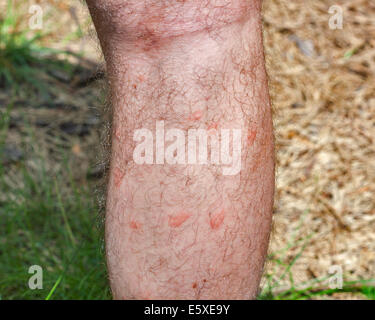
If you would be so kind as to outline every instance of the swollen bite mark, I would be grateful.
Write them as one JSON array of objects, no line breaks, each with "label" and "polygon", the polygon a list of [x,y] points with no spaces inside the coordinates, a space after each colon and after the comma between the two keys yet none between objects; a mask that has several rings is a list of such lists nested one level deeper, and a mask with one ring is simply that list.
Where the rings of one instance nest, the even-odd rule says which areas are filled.
[{"label": "swollen bite mark", "polygon": [[114,170],[113,175],[114,173],[114,183],[117,188],[119,187],[125,174],[122,170],[116,167]]},{"label": "swollen bite mark", "polygon": [[173,216],[169,216],[169,219],[168,223],[170,227],[175,228],[176,228],[182,225],[185,221],[189,219],[191,215],[190,213],[183,212]]},{"label": "swollen bite mark", "polygon": [[114,134],[115,138],[119,141],[121,141],[121,137],[120,132],[118,128],[116,128],[114,132]]},{"label": "swollen bite mark", "polygon": [[138,78],[138,79],[142,84],[145,80],[145,77],[143,75],[139,75]]},{"label": "swollen bite mark", "polygon": [[219,123],[215,122],[212,122],[208,124],[206,122],[208,134],[210,136],[216,136],[218,132],[217,133],[218,126],[219,128]]},{"label": "swollen bite mark", "polygon": [[189,120],[196,121],[201,119],[203,115],[203,112],[200,110],[196,110],[198,111],[193,112],[190,117]]},{"label": "swollen bite mark", "polygon": [[213,122],[209,124],[208,123],[207,130],[210,131],[212,129],[217,130],[218,128],[218,123]]},{"label": "swollen bite mark", "polygon": [[215,214],[210,214],[210,225],[213,230],[217,230],[222,224],[224,220],[225,214],[224,210],[221,210],[219,213]]},{"label": "swollen bite mark", "polygon": [[141,229],[142,225],[138,222],[133,220],[129,223],[130,228],[136,230]]},{"label": "swollen bite mark", "polygon": [[257,132],[254,130],[249,130],[248,133],[247,140],[248,146],[252,146],[253,145],[257,135]]}]

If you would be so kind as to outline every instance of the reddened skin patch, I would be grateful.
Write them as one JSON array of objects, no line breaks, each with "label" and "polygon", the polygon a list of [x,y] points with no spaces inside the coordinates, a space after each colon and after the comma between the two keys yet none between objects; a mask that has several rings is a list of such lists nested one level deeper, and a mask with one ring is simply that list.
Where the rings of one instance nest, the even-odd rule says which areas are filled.
[{"label": "reddened skin patch", "polygon": [[201,119],[203,115],[203,112],[200,110],[196,110],[198,111],[193,112],[190,117],[189,120],[196,121]]},{"label": "reddened skin patch", "polygon": [[132,229],[136,230],[141,229],[142,225],[138,222],[134,220],[132,220],[131,222],[130,220],[129,227]]},{"label": "reddened skin patch", "polygon": [[210,213],[210,225],[213,230],[215,230],[219,229],[223,222],[225,217],[225,212],[223,208],[220,212],[213,214]]},{"label": "reddened skin patch", "polygon": [[257,12],[256,8],[261,6],[260,0],[221,0],[223,1],[211,0],[202,1],[192,0],[179,1],[173,0],[150,0],[146,1],[134,0],[87,0],[88,6],[97,29],[102,30],[106,33],[114,35],[118,38],[129,41],[139,40],[149,42],[155,39],[172,39],[183,35],[212,30],[221,28],[228,25],[242,22],[247,16],[253,12]]},{"label": "reddened skin patch", "polygon": [[182,212],[174,216],[169,216],[169,218],[168,225],[173,228],[176,228],[181,226],[185,221],[189,219],[191,215],[190,213]]},{"label": "reddened skin patch", "polygon": [[119,187],[121,184],[123,178],[125,174],[125,172],[123,172],[120,168],[116,167],[113,172],[114,178],[114,183],[116,187]]},{"label": "reddened skin patch", "polygon": [[208,124],[207,129],[208,130],[214,129],[216,130],[218,129],[218,125],[220,125],[216,122],[212,122]]},{"label": "reddened skin patch", "polygon": [[247,142],[248,146],[252,146],[254,143],[257,135],[257,131],[255,130],[250,130],[248,131]]},{"label": "reddened skin patch", "polygon": [[121,136],[119,128],[115,128],[114,133],[114,137],[119,141],[121,141]]}]

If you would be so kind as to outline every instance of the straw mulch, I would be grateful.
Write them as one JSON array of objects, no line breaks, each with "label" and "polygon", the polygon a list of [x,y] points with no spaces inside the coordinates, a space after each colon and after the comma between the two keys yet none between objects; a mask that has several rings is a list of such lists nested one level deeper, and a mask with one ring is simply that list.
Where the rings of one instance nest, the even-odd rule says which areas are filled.
[{"label": "straw mulch", "polygon": [[[291,269],[295,284],[327,276],[331,265],[342,266],[345,280],[351,280],[375,278],[375,58],[375,2],[370,0],[332,1],[277,1],[265,0],[264,5],[265,47],[274,109],[274,121],[277,146],[277,186],[274,215],[274,228],[269,252],[275,252],[275,258],[282,258],[288,264],[302,251]],[[329,29],[329,7],[338,3],[343,10],[343,29]],[[273,259],[269,261],[266,270],[277,278],[283,271]],[[290,285],[288,275],[281,284]],[[285,253],[279,251],[286,247],[292,245]]]}]

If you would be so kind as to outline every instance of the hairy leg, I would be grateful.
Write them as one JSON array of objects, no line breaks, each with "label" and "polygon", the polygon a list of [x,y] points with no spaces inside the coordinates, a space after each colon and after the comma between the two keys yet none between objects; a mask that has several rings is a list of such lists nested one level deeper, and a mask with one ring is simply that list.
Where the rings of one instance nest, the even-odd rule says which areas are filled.
[{"label": "hairy leg", "polygon": [[[263,52],[259,0],[173,0],[87,0],[106,60],[113,108],[113,125],[110,178],[108,188],[106,218],[106,248],[111,287],[115,299],[250,299],[256,296],[267,249],[270,231],[274,188],[274,170],[272,122]],[[201,129],[197,145],[199,152],[193,153],[188,137],[193,129]],[[207,154],[198,147],[204,145],[205,138],[209,141]],[[237,154],[240,166],[233,168]],[[220,147],[219,157],[217,152],[215,140]],[[230,141],[226,150],[224,141]],[[225,139],[225,131],[230,133]]]}]

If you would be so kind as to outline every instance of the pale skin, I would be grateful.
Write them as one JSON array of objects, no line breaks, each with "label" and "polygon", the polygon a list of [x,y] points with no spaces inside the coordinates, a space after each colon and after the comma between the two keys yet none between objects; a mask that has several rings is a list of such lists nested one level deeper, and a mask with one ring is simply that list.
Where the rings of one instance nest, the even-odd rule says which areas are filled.
[{"label": "pale skin", "polygon": [[[260,14],[261,1],[255,0],[159,0],[87,0],[106,61],[113,111],[113,124],[111,158],[106,211],[106,248],[110,285],[115,299],[254,299],[258,292],[270,235],[274,188],[274,152],[271,111],[264,61]],[[209,135],[218,135],[223,128],[241,130],[241,169],[237,174],[223,175],[223,164],[173,164],[165,163],[137,164],[134,160],[134,150],[138,143],[134,139],[134,132],[142,127],[155,134],[157,121],[164,121],[165,130],[180,128],[184,133],[193,128],[206,130]]]}]

